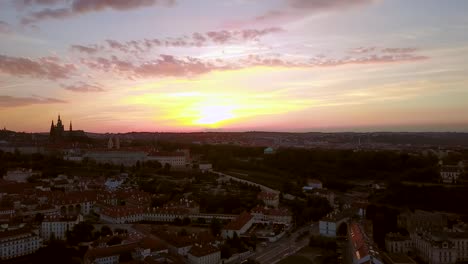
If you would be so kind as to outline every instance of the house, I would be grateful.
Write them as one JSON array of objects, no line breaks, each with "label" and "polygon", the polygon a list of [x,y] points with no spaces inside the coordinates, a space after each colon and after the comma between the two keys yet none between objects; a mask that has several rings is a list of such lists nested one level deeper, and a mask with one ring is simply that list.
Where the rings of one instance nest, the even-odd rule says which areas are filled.
[{"label": "house", "polygon": [[188,254],[188,260],[190,264],[219,264],[221,259],[221,253],[219,249],[209,244],[204,245],[200,244],[195,244],[190,250]]},{"label": "house", "polygon": [[28,178],[29,178],[35,175],[39,175],[41,173],[33,172],[30,168],[29,170],[27,169],[22,168],[22,169],[11,170],[7,171],[6,175],[4,176],[4,180],[8,181],[12,181],[20,183],[26,183]]},{"label": "house", "polygon": [[254,222],[254,218],[251,214],[247,212],[243,212],[235,219],[226,225],[222,230],[222,237],[226,239],[234,237],[234,233],[238,236],[242,235],[243,234],[251,227]]}]

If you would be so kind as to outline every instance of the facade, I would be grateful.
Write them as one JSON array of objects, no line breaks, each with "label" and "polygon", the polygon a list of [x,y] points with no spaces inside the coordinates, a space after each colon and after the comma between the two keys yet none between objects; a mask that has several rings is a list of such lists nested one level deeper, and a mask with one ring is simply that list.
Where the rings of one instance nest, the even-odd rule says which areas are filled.
[{"label": "facade", "polygon": [[292,213],[286,208],[270,208],[257,206],[251,210],[251,213],[254,218],[254,223],[279,224],[288,225],[292,224]]},{"label": "facade", "polygon": [[385,240],[385,245],[387,252],[392,253],[396,253],[407,254],[412,251],[413,247],[412,241],[410,236],[404,236],[398,233],[390,233],[386,235]]},{"label": "facade", "polygon": [[37,233],[37,231],[27,228],[22,228],[14,230],[0,232],[0,260],[5,260],[27,255],[31,254],[37,251],[42,245],[42,240]]},{"label": "facade", "polygon": [[84,154],[82,158],[87,158],[95,161],[98,163],[108,163],[116,165],[133,166],[137,164],[137,162],[143,162],[146,160],[147,154],[145,151],[120,150],[109,149],[105,150],[96,150],[90,151]]},{"label": "facade", "polygon": [[153,152],[148,155],[147,160],[150,161],[157,161],[163,165],[168,164],[172,167],[177,168],[185,167],[188,161],[187,162],[186,154],[183,152]]},{"label": "facade", "polygon": [[279,194],[277,193],[271,192],[267,192],[263,191],[259,193],[257,197],[259,200],[263,201],[266,206],[277,208],[279,205]]},{"label": "facade", "polygon": [[464,262],[468,261],[468,232],[462,232],[446,231],[444,232],[416,232],[411,235],[415,253],[423,260],[430,264],[434,264]]},{"label": "facade", "polygon": [[330,237],[336,237],[337,235],[337,227],[336,222],[328,219],[324,219],[319,221],[319,232],[321,236]]},{"label": "facade", "polygon": [[191,264],[219,264],[221,260],[221,253],[219,249],[213,246],[208,244],[206,245],[201,245],[195,244],[190,250],[188,254],[188,262]]},{"label": "facade", "polygon": [[40,233],[41,238],[45,241],[48,241],[52,239],[62,240],[66,240],[66,235],[67,231],[71,231],[75,225],[83,221],[83,217],[80,215],[72,217],[50,216],[45,217],[41,224]]},{"label": "facade", "polygon": [[457,183],[462,171],[460,167],[458,166],[449,166],[445,165],[447,166],[442,166],[440,172],[441,181],[444,183],[451,184],[455,184]]}]

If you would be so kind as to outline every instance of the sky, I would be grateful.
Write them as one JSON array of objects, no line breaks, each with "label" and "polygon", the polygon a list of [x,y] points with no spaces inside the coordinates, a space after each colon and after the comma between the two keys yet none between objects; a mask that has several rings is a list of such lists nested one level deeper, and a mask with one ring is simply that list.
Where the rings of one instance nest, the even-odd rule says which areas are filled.
[{"label": "sky", "polygon": [[227,131],[450,131],[468,132],[468,0],[455,0],[182,0],[1,0],[0,5],[0,126],[17,131],[46,132],[59,113],[65,123],[73,122],[73,128],[93,132],[119,132],[142,131],[156,132]]}]

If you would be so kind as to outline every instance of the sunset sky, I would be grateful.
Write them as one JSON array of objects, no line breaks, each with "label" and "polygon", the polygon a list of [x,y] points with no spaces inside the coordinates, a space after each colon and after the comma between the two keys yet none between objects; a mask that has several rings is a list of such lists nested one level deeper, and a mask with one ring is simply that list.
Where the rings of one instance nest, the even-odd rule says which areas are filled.
[{"label": "sunset sky", "polygon": [[251,131],[468,131],[468,1],[464,0],[137,0],[0,0],[0,126],[11,130],[46,132],[59,113],[67,124],[72,119],[74,128],[92,132],[164,131]]}]

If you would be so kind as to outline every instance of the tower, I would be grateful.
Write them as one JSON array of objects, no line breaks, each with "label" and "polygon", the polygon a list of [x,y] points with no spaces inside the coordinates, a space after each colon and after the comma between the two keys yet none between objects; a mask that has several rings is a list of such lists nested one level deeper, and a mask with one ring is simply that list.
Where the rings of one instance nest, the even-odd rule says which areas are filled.
[{"label": "tower", "polygon": [[69,131],[71,134],[73,130],[72,127],[72,121],[70,121],[69,130]]},{"label": "tower", "polygon": [[114,145],[113,146],[113,142],[112,137],[110,137],[108,143],[108,149],[112,149]]},{"label": "tower", "polygon": [[52,120],[50,129],[50,133],[49,135],[51,140],[54,140],[55,138],[55,128],[54,121]]}]

